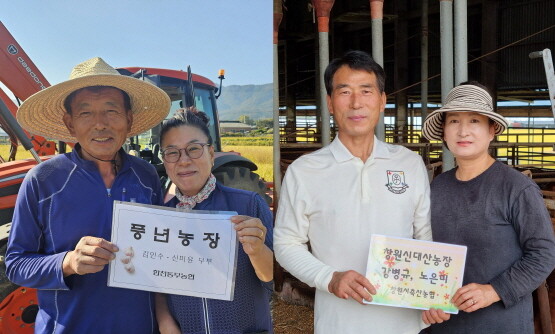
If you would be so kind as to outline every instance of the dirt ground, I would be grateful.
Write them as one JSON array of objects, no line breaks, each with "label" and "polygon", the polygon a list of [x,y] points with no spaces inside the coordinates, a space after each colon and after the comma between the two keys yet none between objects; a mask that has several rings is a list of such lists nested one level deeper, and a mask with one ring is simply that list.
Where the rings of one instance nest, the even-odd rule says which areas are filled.
[{"label": "dirt ground", "polygon": [[272,303],[272,309],[274,328],[275,334],[306,334],[313,333],[313,310],[311,307],[294,305],[288,304],[274,295]]},{"label": "dirt ground", "polygon": [[[274,295],[272,302],[272,309],[274,328],[275,334],[308,334],[313,333],[313,308],[306,306],[292,305],[285,302]],[[542,334],[538,313],[535,320],[535,334]],[[555,333],[555,303],[551,303],[552,327]],[[554,295],[555,297],[554,289],[550,289],[551,300],[555,300]],[[551,276],[555,282],[555,272]]]}]

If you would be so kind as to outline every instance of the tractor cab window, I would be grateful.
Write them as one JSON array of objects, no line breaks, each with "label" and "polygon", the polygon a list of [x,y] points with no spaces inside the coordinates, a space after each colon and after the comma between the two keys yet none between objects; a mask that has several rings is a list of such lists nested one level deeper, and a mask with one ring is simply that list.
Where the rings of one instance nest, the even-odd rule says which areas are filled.
[{"label": "tractor cab window", "polygon": [[[210,134],[216,145],[218,145],[216,128],[218,121],[215,114],[214,107],[214,96],[213,92],[205,89],[201,89],[195,88],[195,104],[197,109],[206,113],[210,120],[209,128]],[[215,146],[216,151],[220,151],[219,147]]]},{"label": "tractor cab window", "polygon": [[[219,146],[217,125],[218,121],[216,117],[216,112],[214,106],[215,104],[213,90],[209,90],[204,88],[195,87],[195,105],[198,110],[206,113],[210,120],[209,128],[211,137],[214,141],[214,147],[217,151],[221,151],[221,148]],[[183,100],[179,99],[177,100],[173,100],[171,103],[170,111],[167,118],[172,117],[179,108],[183,108],[184,105]]]},{"label": "tractor cab window", "polygon": [[[138,151],[141,157],[146,160],[153,163],[162,163],[158,156],[160,148],[158,143],[160,131],[160,124],[152,129],[136,137],[129,139],[126,151],[133,150]],[[209,89],[195,85],[195,105],[198,110],[206,113],[210,120],[209,128],[211,136],[214,141],[214,147],[216,151],[221,151],[220,143],[218,139],[219,132],[217,127],[218,121],[215,108],[215,99],[212,87]],[[171,118],[175,113],[177,109],[182,108],[187,104],[183,102],[184,96],[183,91],[187,89],[180,81],[178,84],[162,85],[161,88],[168,93],[171,99],[171,104],[170,111],[167,118]]]}]

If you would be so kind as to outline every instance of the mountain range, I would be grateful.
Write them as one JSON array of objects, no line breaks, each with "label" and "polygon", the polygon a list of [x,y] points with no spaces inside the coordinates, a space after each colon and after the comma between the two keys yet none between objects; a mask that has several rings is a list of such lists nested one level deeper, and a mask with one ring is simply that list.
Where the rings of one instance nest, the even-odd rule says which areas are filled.
[{"label": "mountain range", "polygon": [[[219,120],[230,121],[237,121],[241,115],[247,115],[253,120],[265,119],[273,117],[273,83],[268,84],[254,85],[236,85],[224,86],[221,94],[217,101],[219,116]],[[17,105],[16,101],[13,102]]]},{"label": "mountain range", "polygon": [[267,118],[272,118],[273,102],[273,83],[258,85],[232,85],[223,87],[221,95],[217,101],[219,116],[220,120],[233,121],[238,120],[241,115],[246,115],[255,120]]}]

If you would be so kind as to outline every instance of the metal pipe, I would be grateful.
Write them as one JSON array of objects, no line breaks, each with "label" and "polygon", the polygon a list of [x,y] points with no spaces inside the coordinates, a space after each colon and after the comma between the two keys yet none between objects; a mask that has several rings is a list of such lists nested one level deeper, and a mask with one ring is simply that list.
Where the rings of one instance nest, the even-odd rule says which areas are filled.
[{"label": "metal pipe", "polygon": [[[384,68],[383,43],[383,0],[370,0],[371,18],[372,40],[372,56],[375,61]],[[385,130],[384,113],[381,113],[378,123],[375,129],[375,134],[378,139],[385,142]]]},{"label": "metal pipe", "polygon": [[280,163],[281,159],[280,146],[280,136],[279,113],[279,77],[278,54],[278,38],[279,26],[283,16],[281,4],[281,0],[274,2],[274,7],[273,42],[273,118],[273,178],[274,186],[273,191],[274,199],[273,197],[274,209],[278,205],[281,186],[281,172]]},{"label": "metal pipe", "polygon": [[[441,87],[442,103],[445,103],[448,92],[454,87],[453,82],[453,0],[440,0],[440,30],[441,52]],[[447,171],[454,168],[454,157],[444,144],[442,158],[443,163],[442,168],[443,172]]]},{"label": "metal pipe", "polygon": [[455,68],[455,85],[457,85],[468,80],[468,50],[467,27],[467,0],[456,0],[454,3],[454,28],[455,58],[454,62]]},{"label": "metal pipe", "polygon": [[319,47],[319,72],[318,74],[320,82],[319,103],[322,126],[321,127],[322,135],[322,146],[325,146],[329,144],[331,139],[330,130],[330,115],[327,106],[327,102],[324,78],[324,72],[329,63],[329,21],[331,10],[335,0],[311,0],[313,6],[316,11],[318,27]]},{"label": "metal pipe", "polygon": [[10,111],[4,102],[0,99],[0,116],[12,131],[13,131],[17,138],[25,149],[30,152],[33,157],[37,163],[41,163],[42,161],[35,150],[30,140],[27,136],[24,131]]},{"label": "metal pipe", "polygon": [[324,72],[326,68],[329,63],[329,49],[328,32],[318,32],[319,40],[319,74],[320,86],[319,101],[321,120],[322,124],[321,129],[322,146],[325,146],[329,144],[331,140],[330,127],[330,115],[327,104],[327,93],[325,87],[324,76]]},{"label": "metal pipe", "polygon": [[529,56],[531,59],[538,58],[543,58],[545,72],[548,85],[549,95],[549,99],[551,103],[551,108],[555,119],[555,71],[551,53],[550,49],[546,49],[530,53]]},{"label": "metal pipe", "polygon": [[[409,65],[408,54],[408,46],[406,42],[408,37],[407,1],[397,1],[395,3],[395,9],[397,16],[395,22],[394,45],[394,72],[395,90],[408,86],[408,69]],[[403,135],[407,130],[408,119],[410,111],[408,109],[408,98],[406,90],[400,90],[395,96],[396,113],[395,128],[400,134],[397,138],[396,142],[401,143],[405,141],[407,137]]]},{"label": "metal pipe", "polygon": [[421,28],[422,32],[421,45],[421,108],[421,124],[423,124],[425,119],[427,115],[428,93],[428,35],[429,31],[428,22],[428,0],[422,0],[422,9]]}]

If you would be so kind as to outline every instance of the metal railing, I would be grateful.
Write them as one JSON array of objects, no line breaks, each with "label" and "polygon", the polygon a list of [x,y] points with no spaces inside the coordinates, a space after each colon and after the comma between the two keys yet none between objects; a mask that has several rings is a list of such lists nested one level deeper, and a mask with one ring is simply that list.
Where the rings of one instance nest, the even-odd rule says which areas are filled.
[{"label": "metal railing", "polygon": [[[501,135],[497,136],[490,146],[490,154],[498,160],[503,161],[512,166],[555,169],[555,153],[553,149],[555,142],[555,128],[509,128]],[[392,143],[396,143],[418,152],[423,158],[428,165],[441,160],[442,148],[442,142],[427,142],[421,135],[420,126],[414,126],[401,130],[390,127],[386,128],[386,141]]]}]

